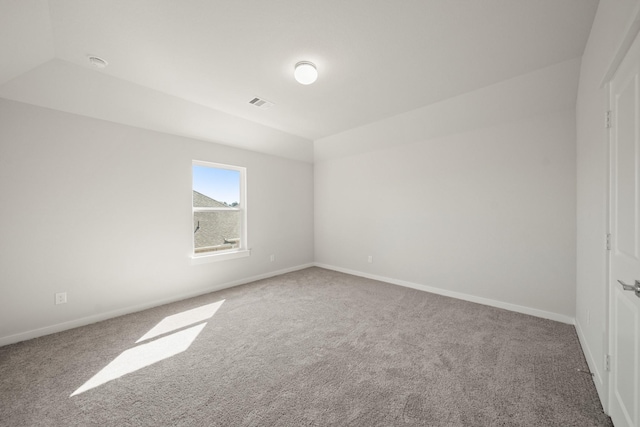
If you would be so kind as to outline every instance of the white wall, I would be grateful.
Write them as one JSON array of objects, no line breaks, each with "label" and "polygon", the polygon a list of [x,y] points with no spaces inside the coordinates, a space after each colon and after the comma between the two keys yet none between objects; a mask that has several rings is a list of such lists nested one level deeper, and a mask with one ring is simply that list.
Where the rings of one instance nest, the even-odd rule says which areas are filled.
[{"label": "white wall", "polygon": [[577,294],[576,325],[590,368],[595,374],[594,381],[606,410],[608,397],[608,385],[604,362],[607,346],[607,271],[606,236],[607,231],[608,141],[607,131],[604,127],[604,118],[608,105],[608,89],[601,87],[601,83],[630,23],[634,11],[640,4],[639,0],[601,0],[582,60],[576,111],[577,131]]},{"label": "white wall", "polygon": [[[575,312],[575,112],[573,108],[577,84],[578,61],[568,62],[460,97],[434,106],[350,131],[316,144],[316,151],[326,158],[315,163],[315,254],[317,263],[370,276],[563,321],[572,323]],[[379,150],[363,153],[338,153],[335,144],[336,137],[345,144],[366,147],[372,139]],[[448,127],[434,136],[432,121],[444,116]],[[404,144],[393,147],[383,141],[384,136],[393,140],[394,136]],[[465,106],[459,117],[453,116],[452,104]],[[501,121],[499,111],[509,111]],[[367,255],[373,255],[373,263],[367,263]],[[469,130],[469,119],[476,127]],[[555,95],[547,88],[555,88]],[[519,96],[509,95],[514,90]]]},{"label": "white wall", "polygon": [[[0,290],[0,345],[59,330],[133,309],[204,292],[255,277],[313,263],[313,164],[136,128],[0,99]],[[191,163],[192,159],[247,166],[250,257],[222,262],[194,265],[190,263],[191,241]],[[54,293],[68,291],[68,304],[54,306]],[[268,262],[271,253],[276,254],[276,263]]]}]

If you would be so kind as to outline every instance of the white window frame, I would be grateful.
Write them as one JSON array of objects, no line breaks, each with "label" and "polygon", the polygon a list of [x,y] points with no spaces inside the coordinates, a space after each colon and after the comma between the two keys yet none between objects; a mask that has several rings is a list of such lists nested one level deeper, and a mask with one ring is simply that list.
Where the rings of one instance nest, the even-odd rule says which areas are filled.
[{"label": "white window frame", "polygon": [[[210,162],[197,160],[193,160],[191,170],[191,210],[190,221],[192,234],[191,253],[192,264],[197,264],[246,257],[250,255],[250,249],[248,249],[247,224],[246,170],[245,167]],[[201,166],[213,168],[238,171],[240,175],[239,203],[239,207],[217,208],[197,208],[193,206],[193,166]],[[224,210],[241,211],[240,237],[239,246],[235,248],[213,252],[195,253],[195,235],[193,232],[193,221],[195,212],[220,211]]]}]

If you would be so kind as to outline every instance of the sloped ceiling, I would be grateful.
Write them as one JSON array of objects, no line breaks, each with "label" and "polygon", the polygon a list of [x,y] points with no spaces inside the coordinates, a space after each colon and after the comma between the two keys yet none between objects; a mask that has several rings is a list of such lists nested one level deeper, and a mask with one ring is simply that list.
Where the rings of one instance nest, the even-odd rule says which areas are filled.
[{"label": "sloped ceiling", "polygon": [[54,58],[54,48],[48,3],[44,1],[31,0],[21,1],[0,0],[0,85],[39,65]]},{"label": "sloped ceiling", "polygon": [[[312,160],[312,141],[422,107],[581,56],[599,3],[595,0],[416,0],[388,1],[354,0],[253,0],[233,1],[211,0],[0,0],[0,97],[160,131],[208,140],[308,161]],[[292,78],[294,64],[304,59],[316,63],[320,76],[315,84],[303,87]],[[97,55],[109,61],[109,67],[98,71],[88,63],[87,55]],[[258,109],[247,102],[257,95],[276,104],[268,110]]]}]

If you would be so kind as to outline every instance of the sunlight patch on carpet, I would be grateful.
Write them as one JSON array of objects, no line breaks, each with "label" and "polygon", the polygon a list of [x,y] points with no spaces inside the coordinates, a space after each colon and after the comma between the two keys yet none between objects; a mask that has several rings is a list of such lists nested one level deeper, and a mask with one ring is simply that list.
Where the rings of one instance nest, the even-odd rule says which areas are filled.
[{"label": "sunlight patch on carpet", "polygon": [[136,342],[136,344],[177,330],[183,329],[178,331],[130,349],[126,350],[69,396],[72,397],[102,385],[108,382],[186,351],[208,323],[204,322],[188,328],[182,329],[195,323],[201,322],[213,316],[225,300],[220,301],[166,317]]},{"label": "sunlight patch on carpet", "polygon": [[166,317],[150,330],[135,343],[138,343],[168,333],[205,320],[213,316],[223,303],[224,299],[218,302],[202,306]]}]

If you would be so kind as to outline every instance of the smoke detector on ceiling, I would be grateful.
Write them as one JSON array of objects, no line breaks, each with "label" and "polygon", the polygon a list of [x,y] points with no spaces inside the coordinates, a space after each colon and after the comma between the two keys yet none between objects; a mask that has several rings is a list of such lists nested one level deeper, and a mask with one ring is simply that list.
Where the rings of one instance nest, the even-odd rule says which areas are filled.
[{"label": "smoke detector on ceiling", "polygon": [[273,106],[275,104],[271,102],[261,98],[255,97],[249,101],[249,104],[251,104],[262,109],[267,109]]},{"label": "smoke detector on ceiling", "polygon": [[107,61],[99,57],[91,55],[89,55],[88,58],[89,63],[93,66],[97,68],[103,69],[104,68],[108,65]]}]

